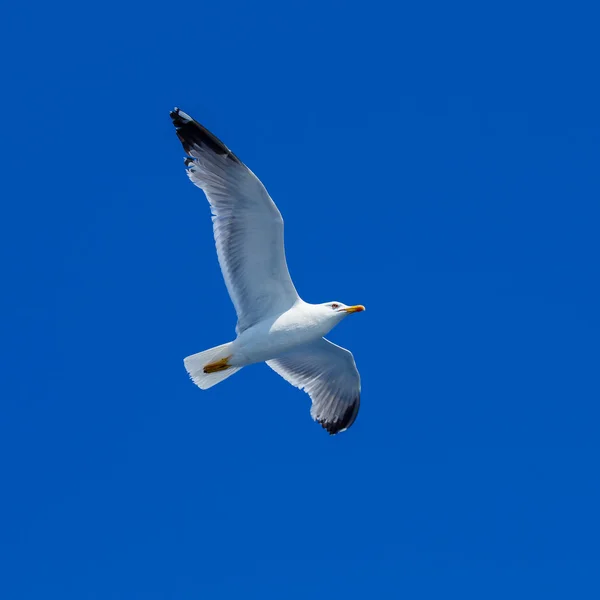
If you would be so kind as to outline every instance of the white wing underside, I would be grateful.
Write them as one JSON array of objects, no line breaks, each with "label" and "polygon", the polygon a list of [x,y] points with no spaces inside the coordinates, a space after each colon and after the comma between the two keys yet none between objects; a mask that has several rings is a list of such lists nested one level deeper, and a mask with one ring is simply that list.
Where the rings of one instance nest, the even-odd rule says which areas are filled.
[{"label": "white wing underside", "polygon": [[238,317],[236,332],[240,333],[269,316],[279,314],[290,308],[299,299],[289,273],[284,252],[284,229],[282,216],[261,182],[225,145],[185,113],[176,108],[171,114],[178,135],[189,157],[185,159],[189,179],[204,191],[211,207],[214,234],[219,262],[227,288]]},{"label": "white wing underside", "polygon": [[329,433],[333,434],[343,431],[352,425],[358,413],[360,402],[360,377],[351,352],[325,339],[325,338],[301,346],[273,360],[266,361],[268,365],[288,382],[308,393],[312,401],[311,416],[325,428]]}]

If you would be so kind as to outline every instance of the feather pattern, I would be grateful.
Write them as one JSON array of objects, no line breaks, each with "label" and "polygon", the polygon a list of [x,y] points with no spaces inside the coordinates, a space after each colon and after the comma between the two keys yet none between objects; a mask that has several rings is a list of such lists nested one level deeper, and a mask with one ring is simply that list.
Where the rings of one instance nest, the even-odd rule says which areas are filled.
[{"label": "feather pattern", "polygon": [[176,109],[170,113],[178,136],[188,156],[184,160],[190,180],[204,191],[211,207],[214,234],[219,262],[229,294],[236,310],[238,321],[236,329],[238,334],[269,316],[280,314],[291,307],[299,298],[288,271],[284,247],[284,228],[282,216],[261,182],[220,140],[181,110]]},{"label": "feather pattern", "polygon": [[360,404],[360,376],[351,352],[325,339],[323,338],[300,346],[275,359],[266,361],[270,367],[292,385],[308,393],[312,401],[311,416],[331,434],[336,434],[349,428],[357,417]]}]

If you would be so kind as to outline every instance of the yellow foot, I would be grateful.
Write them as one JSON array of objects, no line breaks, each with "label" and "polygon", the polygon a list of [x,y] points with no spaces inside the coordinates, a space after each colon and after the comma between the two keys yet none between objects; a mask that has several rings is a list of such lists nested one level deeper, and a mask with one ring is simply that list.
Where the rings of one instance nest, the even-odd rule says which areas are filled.
[{"label": "yellow foot", "polygon": [[203,370],[205,374],[213,373],[225,370],[231,367],[228,363],[230,356],[224,358],[204,366]]}]

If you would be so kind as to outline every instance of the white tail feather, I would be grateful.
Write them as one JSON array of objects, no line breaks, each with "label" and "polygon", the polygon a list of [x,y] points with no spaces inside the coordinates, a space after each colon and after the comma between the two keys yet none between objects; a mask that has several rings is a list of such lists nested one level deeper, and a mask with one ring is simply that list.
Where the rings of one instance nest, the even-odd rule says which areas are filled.
[{"label": "white tail feather", "polygon": [[185,367],[192,381],[199,387],[204,390],[209,388],[219,383],[238,371],[243,367],[231,367],[225,370],[209,373],[204,373],[204,367],[208,364],[226,357],[230,354],[229,350],[230,342],[187,357],[184,360]]}]

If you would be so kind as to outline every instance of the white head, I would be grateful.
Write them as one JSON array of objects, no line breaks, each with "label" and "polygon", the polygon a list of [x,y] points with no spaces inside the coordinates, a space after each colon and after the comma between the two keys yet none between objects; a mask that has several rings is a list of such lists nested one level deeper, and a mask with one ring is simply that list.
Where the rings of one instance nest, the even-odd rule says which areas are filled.
[{"label": "white head", "polygon": [[319,312],[325,320],[330,321],[336,324],[350,314],[357,312],[365,311],[365,307],[361,305],[348,306],[338,301],[334,301],[321,304],[315,305]]}]

